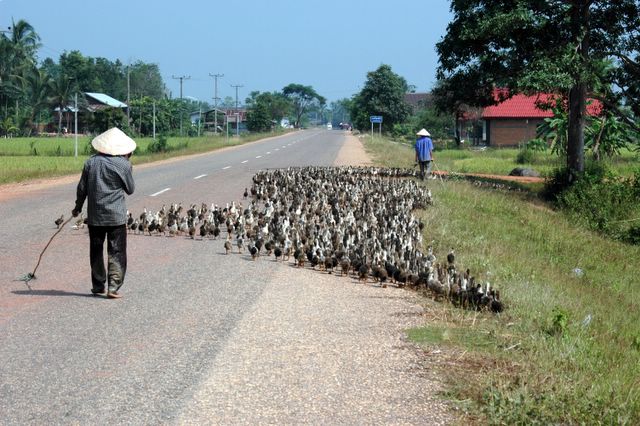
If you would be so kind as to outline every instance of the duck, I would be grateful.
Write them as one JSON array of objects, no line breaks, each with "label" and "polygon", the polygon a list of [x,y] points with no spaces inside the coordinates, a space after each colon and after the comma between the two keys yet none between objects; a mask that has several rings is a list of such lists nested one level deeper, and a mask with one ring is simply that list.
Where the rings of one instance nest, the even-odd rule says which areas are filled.
[{"label": "duck", "polygon": [[[82,229],[84,226],[84,220],[83,215],[84,214],[80,213],[78,218],[73,226],[73,229]],[[137,223],[138,222],[134,223],[135,227],[130,228],[134,230],[137,228]]]},{"label": "duck", "polygon": [[54,222],[57,228],[58,230],[64,221],[64,214],[63,214],[58,218],[57,218]]},{"label": "duck", "polygon": [[258,250],[253,244],[249,246],[248,249],[251,255],[252,260],[256,260],[258,256]]},{"label": "duck", "polygon": [[225,241],[224,246],[225,250],[225,254],[227,254],[227,256],[232,249],[232,245],[230,239],[230,237],[228,237]]}]

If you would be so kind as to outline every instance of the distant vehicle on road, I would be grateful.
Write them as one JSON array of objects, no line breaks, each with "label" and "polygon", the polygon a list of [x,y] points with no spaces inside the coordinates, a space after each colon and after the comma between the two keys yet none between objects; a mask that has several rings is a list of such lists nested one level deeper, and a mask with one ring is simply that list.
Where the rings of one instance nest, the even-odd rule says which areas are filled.
[{"label": "distant vehicle on road", "polygon": [[333,124],[329,123],[327,125],[327,130],[332,130],[332,125]]}]

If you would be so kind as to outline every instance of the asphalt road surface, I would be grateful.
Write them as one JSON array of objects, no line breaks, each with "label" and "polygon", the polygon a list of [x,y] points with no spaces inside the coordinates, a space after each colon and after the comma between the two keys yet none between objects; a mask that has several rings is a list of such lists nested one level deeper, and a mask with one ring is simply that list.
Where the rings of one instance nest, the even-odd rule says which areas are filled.
[{"label": "asphalt road surface", "polygon": [[[44,256],[29,290],[18,278],[33,270],[39,254],[56,229],[53,220],[63,213],[67,218],[74,204],[77,177],[58,184],[31,187],[18,185],[0,195],[0,265],[0,424],[152,424],[180,422],[179,415],[240,319],[250,310],[269,280],[278,270],[274,262],[251,262],[244,256],[224,256],[221,242],[195,241],[185,238],[147,237],[131,235],[129,239],[129,267],[121,301],[90,297],[87,230],[73,230],[70,222],[54,240]],[[133,167],[137,191],[126,201],[130,210],[138,215],[144,207],[154,210],[172,202],[219,204],[241,199],[244,188],[250,186],[250,177],[259,169],[311,165],[332,165],[346,137],[341,131],[306,130],[208,154],[172,160],[156,165]]]}]

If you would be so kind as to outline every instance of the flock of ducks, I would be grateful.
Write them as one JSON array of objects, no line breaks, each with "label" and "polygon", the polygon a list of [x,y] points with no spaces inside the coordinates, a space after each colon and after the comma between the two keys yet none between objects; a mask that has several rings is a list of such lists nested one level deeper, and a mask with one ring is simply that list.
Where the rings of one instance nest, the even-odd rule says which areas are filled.
[{"label": "flock of ducks", "polygon": [[[182,236],[194,239],[224,239],[225,254],[248,252],[253,260],[273,255],[276,261],[292,262],[297,268],[308,267],[342,276],[351,276],[364,283],[372,281],[386,288],[388,284],[426,289],[438,300],[448,300],[460,307],[498,312],[504,310],[499,293],[487,283],[476,282],[469,270],[459,271],[455,263],[455,253],[452,248],[443,262],[437,259],[431,245],[423,252],[422,235],[424,224],[412,213],[434,203],[430,189],[418,184],[412,169],[365,167],[306,167],[260,171],[253,178],[253,185],[244,191],[243,200],[222,206],[205,204],[184,206],[178,202],[155,212],[146,209],[136,216],[129,212],[127,227],[132,234]],[[75,227],[82,227],[80,218]]]}]

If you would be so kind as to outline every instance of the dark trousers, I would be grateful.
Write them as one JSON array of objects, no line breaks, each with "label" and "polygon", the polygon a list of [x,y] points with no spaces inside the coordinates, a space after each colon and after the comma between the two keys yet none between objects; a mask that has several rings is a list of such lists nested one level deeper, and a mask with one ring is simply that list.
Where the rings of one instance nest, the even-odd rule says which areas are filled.
[{"label": "dark trousers", "polygon": [[[124,280],[127,267],[126,242],[127,238],[127,229],[125,224],[117,226],[89,226],[90,246],[90,259],[92,283],[92,292],[97,293],[102,293],[105,289],[105,285],[108,279],[108,290],[115,293],[122,285]],[[104,254],[104,245],[105,237],[107,240],[107,250],[108,262],[107,271],[105,271]]]},{"label": "dark trousers", "polygon": [[423,181],[425,177],[425,167],[426,169],[426,173],[427,177],[430,175],[431,171],[431,160],[428,160],[424,161],[419,161],[420,167],[420,176]]}]

